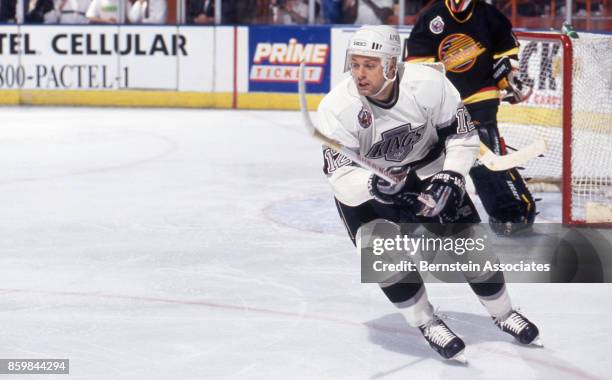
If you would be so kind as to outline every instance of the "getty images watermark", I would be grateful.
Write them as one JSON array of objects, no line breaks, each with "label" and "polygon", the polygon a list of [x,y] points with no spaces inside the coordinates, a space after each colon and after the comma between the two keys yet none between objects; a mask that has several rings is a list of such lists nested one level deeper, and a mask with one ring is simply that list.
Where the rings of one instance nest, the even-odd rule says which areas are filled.
[{"label": "getty images watermark", "polygon": [[[541,271],[548,272],[552,269],[550,263],[521,262],[513,264],[504,264],[491,260],[480,260],[476,262],[470,259],[466,260],[458,260],[452,263],[434,263],[424,260],[414,261],[414,256],[420,253],[424,256],[436,254],[454,255],[458,256],[480,254],[486,255],[487,239],[487,234],[477,238],[428,237],[424,233],[417,237],[399,234],[394,237],[376,237],[372,239],[372,254],[381,258],[374,261],[372,269],[378,272],[391,271],[391,272],[404,271],[453,272],[500,271]],[[387,252],[400,253],[407,257],[397,262],[386,262],[384,255]]]},{"label": "getty images watermark", "polygon": [[503,272],[507,282],[612,282],[612,260],[609,254],[612,250],[612,231],[607,230],[567,228],[559,224],[539,224],[528,230],[510,237],[496,235],[487,224],[456,224],[450,225],[428,224],[396,224],[380,220],[362,227],[359,243],[362,269],[362,282],[419,282],[423,280],[432,282],[461,282],[472,280],[482,281],[498,272]]}]

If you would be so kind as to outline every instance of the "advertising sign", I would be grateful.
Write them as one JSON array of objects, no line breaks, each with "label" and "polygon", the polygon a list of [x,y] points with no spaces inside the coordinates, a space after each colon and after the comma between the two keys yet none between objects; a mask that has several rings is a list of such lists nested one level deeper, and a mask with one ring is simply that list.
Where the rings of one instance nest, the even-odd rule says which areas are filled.
[{"label": "advertising sign", "polygon": [[308,87],[308,91],[314,93],[325,93],[329,91],[331,45],[330,40],[330,28],[325,26],[312,27],[282,26],[250,26],[249,31],[249,92],[297,92],[299,64],[303,59],[306,63],[305,78]]},{"label": "advertising sign", "polygon": [[[189,29],[182,31],[176,28],[140,26],[62,26],[32,25],[19,27],[11,26],[0,26],[0,89],[69,90],[112,90],[123,89],[180,90],[179,82],[187,85],[187,91],[211,91],[213,81],[213,58],[210,53],[214,40],[213,28]],[[178,67],[182,65],[185,69],[181,74]],[[188,79],[182,78],[183,73]]]}]

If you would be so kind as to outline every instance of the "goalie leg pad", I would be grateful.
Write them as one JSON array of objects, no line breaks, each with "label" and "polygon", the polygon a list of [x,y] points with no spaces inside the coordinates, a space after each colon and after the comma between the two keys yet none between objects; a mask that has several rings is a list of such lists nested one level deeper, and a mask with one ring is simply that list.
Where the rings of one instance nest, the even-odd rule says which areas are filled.
[{"label": "goalie leg pad", "polygon": [[501,140],[497,124],[497,119],[498,106],[494,105],[482,106],[475,109],[469,106],[466,106],[474,124],[477,128],[480,140],[494,153],[499,155],[506,152],[502,152]]},{"label": "goalie leg pad", "polygon": [[493,172],[482,166],[478,166],[471,169],[470,174],[478,194],[485,209],[490,217],[490,223],[495,230],[500,233],[507,234],[506,230],[508,226],[502,226],[507,223],[531,225],[534,222],[536,213],[535,201],[522,178],[516,169],[512,169],[504,172]]},{"label": "goalie leg pad", "polygon": [[[482,203],[490,218],[491,225],[496,232],[502,234],[510,234],[513,227],[516,231],[517,224],[530,225],[534,222],[536,213],[535,202],[532,195],[516,168],[501,172],[494,172],[481,165],[477,165],[471,169],[470,174]],[[479,136],[482,142],[498,155],[504,153],[496,121],[497,107],[486,107],[469,111],[478,128]]]}]

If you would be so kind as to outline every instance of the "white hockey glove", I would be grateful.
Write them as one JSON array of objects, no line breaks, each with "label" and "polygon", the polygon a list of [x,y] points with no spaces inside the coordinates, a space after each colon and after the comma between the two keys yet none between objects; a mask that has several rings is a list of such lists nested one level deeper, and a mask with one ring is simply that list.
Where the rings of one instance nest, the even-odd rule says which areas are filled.
[{"label": "white hockey glove", "polygon": [[506,56],[495,62],[493,69],[493,79],[496,81],[497,85],[503,92],[501,100],[514,104],[522,102],[528,99],[532,92],[532,87],[518,79],[519,62]]},{"label": "white hockey glove", "polygon": [[450,223],[456,220],[458,208],[460,206],[465,195],[465,181],[464,177],[456,172],[445,170],[434,175],[430,180],[425,190],[419,195],[418,199],[422,204],[421,208],[417,214],[426,217],[434,217],[438,216],[442,224]]},{"label": "white hockey glove", "polygon": [[[417,198],[419,195],[418,190],[420,187],[420,181],[414,172],[408,169],[408,173],[400,183],[396,184],[392,184],[374,174],[369,177],[368,185],[370,194],[379,202],[386,204],[394,204],[411,208],[418,204]],[[391,168],[390,172],[396,175],[406,172],[406,169],[401,167]]]}]

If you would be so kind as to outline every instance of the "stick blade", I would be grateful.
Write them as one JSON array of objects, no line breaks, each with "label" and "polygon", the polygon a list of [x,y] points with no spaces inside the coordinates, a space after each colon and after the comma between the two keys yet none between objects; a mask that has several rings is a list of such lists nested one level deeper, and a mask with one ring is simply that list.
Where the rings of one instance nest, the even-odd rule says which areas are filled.
[{"label": "stick blade", "polygon": [[513,153],[502,156],[499,156],[490,151],[487,147],[481,144],[481,153],[478,158],[482,164],[492,171],[501,171],[510,169],[522,165],[528,161],[541,155],[547,150],[547,145],[545,140],[539,140]]}]

